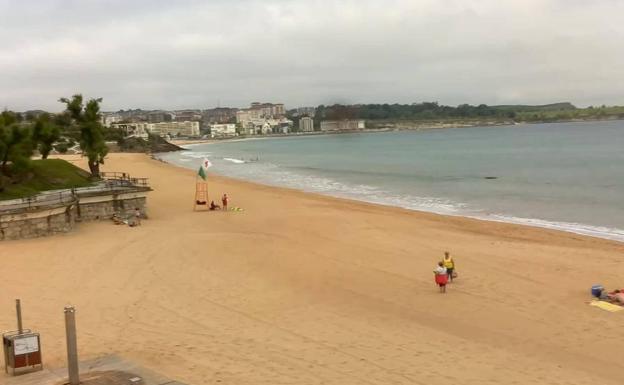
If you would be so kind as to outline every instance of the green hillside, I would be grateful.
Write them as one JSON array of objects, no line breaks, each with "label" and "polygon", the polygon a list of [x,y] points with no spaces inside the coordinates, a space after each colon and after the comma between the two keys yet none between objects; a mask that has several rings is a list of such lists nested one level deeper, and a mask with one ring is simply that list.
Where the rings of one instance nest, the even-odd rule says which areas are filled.
[{"label": "green hillside", "polygon": [[0,182],[0,200],[16,199],[35,195],[41,191],[89,186],[93,184],[89,173],[64,160],[58,159],[48,159],[44,160],[32,160],[32,169],[26,174],[16,180],[4,179]]}]

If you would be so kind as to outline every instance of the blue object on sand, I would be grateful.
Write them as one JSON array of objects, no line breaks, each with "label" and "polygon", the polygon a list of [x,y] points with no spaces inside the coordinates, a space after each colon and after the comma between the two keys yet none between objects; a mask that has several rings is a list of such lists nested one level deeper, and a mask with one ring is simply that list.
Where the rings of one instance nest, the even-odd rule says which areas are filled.
[{"label": "blue object on sand", "polygon": [[605,288],[601,285],[593,285],[591,288],[591,292],[592,296],[597,297],[595,298],[600,298],[601,295],[604,289]]}]

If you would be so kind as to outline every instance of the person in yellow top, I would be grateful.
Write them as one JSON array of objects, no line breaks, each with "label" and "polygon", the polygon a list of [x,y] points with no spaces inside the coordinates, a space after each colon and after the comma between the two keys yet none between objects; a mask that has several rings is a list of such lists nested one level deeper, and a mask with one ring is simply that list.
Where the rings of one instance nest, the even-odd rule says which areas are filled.
[{"label": "person in yellow top", "polygon": [[453,282],[453,275],[455,267],[455,264],[453,259],[448,251],[447,251],[443,254],[445,254],[443,261],[445,269],[446,267],[449,282]]}]

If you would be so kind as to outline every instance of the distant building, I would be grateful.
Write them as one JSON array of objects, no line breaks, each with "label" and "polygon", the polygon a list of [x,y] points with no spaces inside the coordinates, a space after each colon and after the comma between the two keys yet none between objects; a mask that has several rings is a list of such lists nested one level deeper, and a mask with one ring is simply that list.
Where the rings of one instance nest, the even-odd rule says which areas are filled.
[{"label": "distant building", "polygon": [[285,114],[284,104],[280,103],[276,104],[270,103],[266,103],[252,102],[250,109],[259,111],[262,117],[271,117],[275,118],[284,116]]},{"label": "distant building", "polygon": [[246,125],[248,126],[243,126],[241,130],[240,131],[241,134],[246,135],[255,135],[256,133],[256,127],[255,129],[254,125]]},{"label": "distant building", "polygon": [[236,121],[236,114],[238,110],[237,108],[217,107],[219,108],[208,109],[202,111],[202,121],[206,124],[217,124],[232,123]]},{"label": "distant building", "polygon": [[120,110],[114,114],[121,117],[121,121],[128,122],[143,122],[148,121],[147,117],[149,112],[139,109],[133,110]]},{"label": "distant building", "polygon": [[122,121],[122,117],[120,115],[114,114],[102,114],[102,124],[106,127],[111,127],[112,124]]},{"label": "distant building", "polygon": [[214,125],[210,125],[211,135],[211,137],[223,137],[236,136],[236,125],[234,124],[212,124]]},{"label": "distant building", "polygon": [[160,122],[151,124],[151,133],[161,136],[167,136],[174,137],[179,136],[192,137],[196,137],[200,136],[200,130],[198,121],[184,121],[182,122],[176,121],[172,122]]},{"label": "distant building", "polygon": [[246,134],[258,134],[285,133],[289,131],[293,124],[293,122],[285,117],[284,104],[261,103],[253,102],[250,108],[240,110],[236,112],[236,122],[240,124],[242,128],[242,132]]},{"label": "distant building", "polygon": [[365,129],[365,120],[326,120],[321,122],[321,131],[341,131],[358,130]]},{"label": "distant building", "polygon": [[280,103],[279,104],[265,103],[253,102],[249,109],[242,109],[236,112],[236,119],[237,123],[245,123],[245,122],[257,119],[279,119],[285,117],[285,112],[284,105]]},{"label": "distant building", "polygon": [[200,110],[177,110],[173,112],[175,115],[174,120],[179,122],[192,121],[198,121],[202,120],[202,114]]},{"label": "distant building", "polygon": [[252,111],[248,110],[240,110],[236,112],[236,122],[242,124],[242,125],[246,125],[246,123],[251,121],[254,119],[259,119],[260,117],[255,115]]},{"label": "distant building", "polygon": [[305,116],[306,117],[302,117],[299,121],[299,131],[304,132],[310,132],[314,131],[314,122],[312,118]]},{"label": "distant building", "polygon": [[146,114],[148,122],[154,123],[161,122],[170,122],[174,119],[175,115],[169,112],[165,111],[151,111]]},{"label": "distant building", "polygon": [[148,123],[140,122],[138,123],[111,123],[110,127],[121,130],[125,138],[126,137],[138,137],[144,139],[148,139],[148,134],[152,129],[152,124]]}]

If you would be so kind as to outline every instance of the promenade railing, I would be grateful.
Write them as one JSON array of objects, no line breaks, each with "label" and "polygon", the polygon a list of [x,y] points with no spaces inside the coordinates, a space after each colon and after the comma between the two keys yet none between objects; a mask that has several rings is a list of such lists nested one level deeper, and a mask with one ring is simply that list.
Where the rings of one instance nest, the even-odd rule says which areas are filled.
[{"label": "promenade railing", "polygon": [[0,200],[0,214],[27,209],[32,209],[44,207],[52,207],[70,204],[77,201],[81,195],[104,193],[116,193],[142,191],[150,190],[148,178],[135,178],[126,173],[114,172],[109,172],[105,173],[101,173],[101,181],[92,186],[68,189],[44,191],[36,195],[23,198],[8,200]]}]

